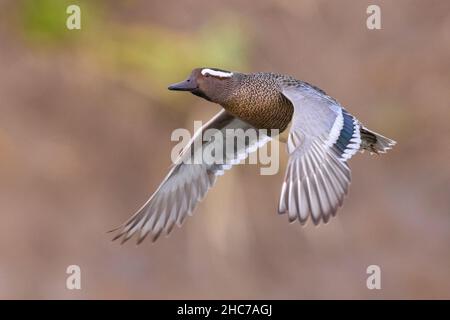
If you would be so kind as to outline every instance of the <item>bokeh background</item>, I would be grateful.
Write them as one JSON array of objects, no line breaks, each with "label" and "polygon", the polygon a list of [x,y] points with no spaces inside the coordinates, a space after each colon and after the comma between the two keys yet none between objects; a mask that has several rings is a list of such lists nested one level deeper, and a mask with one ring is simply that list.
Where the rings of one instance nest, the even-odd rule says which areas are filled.
[{"label": "bokeh background", "polygon": [[[294,1],[282,0],[246,1],[177,0],[153,1],[0,0],[0,298],[114,299],[221,298],[277,299],[360,298],[450,298],[450,58],[450,3],[446,1]],[[278,176],[260,176],[258,166],[238,166],[221,178],[184,226],[152,245],[148,241],[139,246],[112,242],[106,231],[126,220],[147,198],[169,170],[172,131],[180,126],[192,130],[193,120],[208,120],[220,107],[187,94],[168,92],[167,84],[184,79],[193,67],[210,66],[247,72],[273,71],[292,75],[323,88],[372,129],[399,141],[394,150],[384,156],[359,155],[351,160],[353,179],[349,194],[337,217],[325,226],[291,224],[276,212],[286,157],[282,152],[282,167]],[[372,3],[382,6],[382,30],[371,31],[366,28],[366,7]],[[82,267],[82,290],[66,290],[66,267],[74,263]],[[82,29],[70,31],[65,28],[68,4],[79,4],[82,11]],[[382,267],[381,290],[366,289],[366,267],[374,263]]]}]

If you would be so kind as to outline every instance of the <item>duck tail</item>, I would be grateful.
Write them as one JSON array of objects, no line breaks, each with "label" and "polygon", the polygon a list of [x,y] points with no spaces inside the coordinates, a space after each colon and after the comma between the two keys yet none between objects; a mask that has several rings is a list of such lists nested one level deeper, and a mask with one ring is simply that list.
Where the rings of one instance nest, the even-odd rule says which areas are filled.
[{"label": "duck tail", "polygon": [[361,137],[361,146],[360,150],[362,151],[367,150],[372,153],[378,154],[385,153],[393,147],[397,142],[370,130],[365,127],[361,127],[360,131]]}]

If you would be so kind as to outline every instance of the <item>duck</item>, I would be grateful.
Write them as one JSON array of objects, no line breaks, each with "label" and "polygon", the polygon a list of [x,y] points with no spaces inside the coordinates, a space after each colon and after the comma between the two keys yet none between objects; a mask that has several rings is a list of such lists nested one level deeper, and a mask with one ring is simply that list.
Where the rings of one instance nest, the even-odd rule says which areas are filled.
[{"label": "duck", "polygon": [[[289,222],[299,221],[303,226],[309,219],[316,225],[328,222],[342,205],[351,181],[351,173],[348,162],[358,151],[362,152],[366,150],[373,154],[385,153],[395,145],[395,141],[368,129],[361,122],[321,89],[304,81],[298,80],[291,76],[274,73],[243,73],[208,67],[194,68],[186,80],[168,86],[168,90],[189,92],[194,95],[221,106],[221,111],[199,129],[191,140],[184,148],[163,181],[140,209],[121,225],[111,231],[116,233],[113,240],[121,239],[122,244],[135,235],[139,245],[149,234],[153,243],[164,232],[168,235],[175,225],[181,226],[187,216],[192,215],[197,204],[203,199],[218,177],[235,164],[229,157],[221,163],[190,163],[185,160],[195,152],[196,141],[200,141],[201,146],[216,143],[214,139],[203,139],[201,135],[209,129],[215,129],[222,133],[229,129],[238,129],[277,130],[280,140],[287,144],[288,159],[278,205],[278,213],[287,215]],[[243,159],[253,150],[261,146],[261,140],[268,140],[276,138],[270,135],[260,136],[249,140],[243,147],[233,149],[234,156]]]}]

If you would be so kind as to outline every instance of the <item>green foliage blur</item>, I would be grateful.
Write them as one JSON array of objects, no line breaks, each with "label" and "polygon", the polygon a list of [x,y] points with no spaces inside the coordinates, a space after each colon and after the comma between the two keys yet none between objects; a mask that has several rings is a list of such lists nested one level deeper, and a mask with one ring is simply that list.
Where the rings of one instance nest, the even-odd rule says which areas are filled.
[{"label": "green foliage blur", "polygon": [[[218,19],[212,19],[213,23],[206,24],[192,34],[187,32],[178,32],[155,25],[119,25],[107,18],[109,12],[97,2],[81,1],[23,0],[20,18],[25,38],[31,46],[54,50],[62,49],[78,51],[80,55],[91,60],[91,65],[110,75],[118,77],[140,92],[151,94],[153,98],[167,99],[167,95],[161,93],[166,91],[167,84],[185,77],[193,67],[212,66],[235,70],[246,69],[249,40],[236,18],[224,16]],[[81,9],[82,23],[81,30],[68,30],[65,26],[67,16],[66,9],[69,4],[78,4]]]}]

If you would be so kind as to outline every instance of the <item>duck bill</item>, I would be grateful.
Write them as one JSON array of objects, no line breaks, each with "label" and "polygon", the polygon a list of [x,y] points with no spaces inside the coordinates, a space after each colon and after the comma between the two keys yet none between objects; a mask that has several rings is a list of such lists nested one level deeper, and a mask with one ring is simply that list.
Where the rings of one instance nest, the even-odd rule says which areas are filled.
[{"label": "duck bill", "polygon": [[197,87],[196,82],[190,79],[187,79],[187,80],[177,83],[173,84],[168,87],[169,90],[180,91],[193,91],[198,88]]}]

